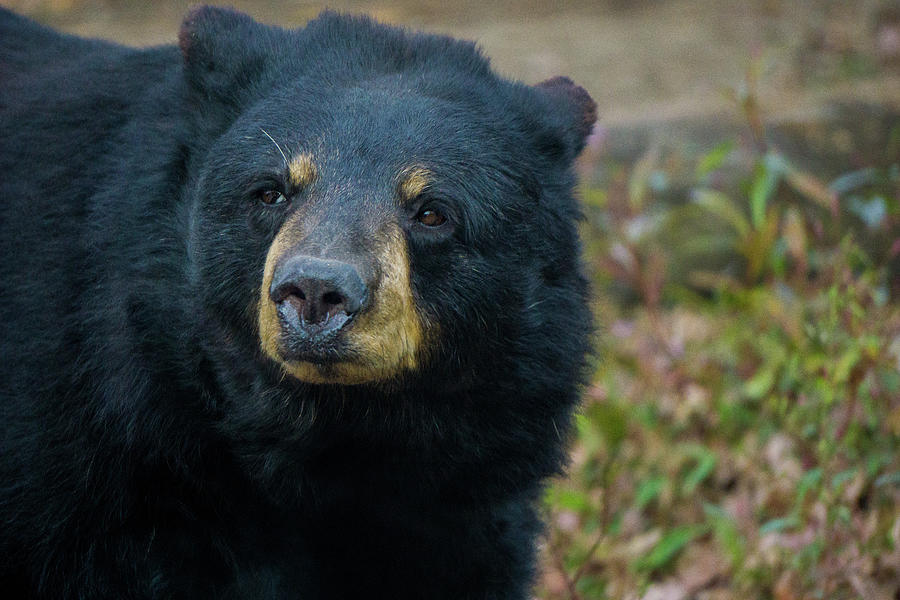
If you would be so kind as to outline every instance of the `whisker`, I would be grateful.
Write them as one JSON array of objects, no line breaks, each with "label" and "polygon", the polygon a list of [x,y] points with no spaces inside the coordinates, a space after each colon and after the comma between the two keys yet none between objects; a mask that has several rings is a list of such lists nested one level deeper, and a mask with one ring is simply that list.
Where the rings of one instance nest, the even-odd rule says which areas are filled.
[{"label": "whisker", "polygon": [[267,132],[261,128],[259,129],[271,140],[278,150],[282,157],[286,168],[288,164],[288,161],[285,154],[280,146],[272,136]]}]

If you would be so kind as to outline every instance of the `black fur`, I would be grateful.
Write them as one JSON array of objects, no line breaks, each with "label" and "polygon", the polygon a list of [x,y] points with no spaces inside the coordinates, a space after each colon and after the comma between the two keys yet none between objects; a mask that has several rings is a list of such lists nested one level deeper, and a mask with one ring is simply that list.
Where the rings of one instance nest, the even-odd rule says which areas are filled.
[{"label": "black fur", "polygon": [[[527,598],[534,573],[535,506],[544,478],[560,471],[590,329],[585,282],[579,271],[571,166],[594,119],[594,105],[582,90],[562,77],[535,88],[499,79],[473,45],[327,12],[298,31],[263,26],[236,12],[200,7],[187,16],[178,47],[136,49],[60,35],[0,9],[0,589],[8,598]],[[385,382],[348,386],[306,384],[285,376],[260,350],[255,311],[266,252],[285,214],[254,203],[247,190],[282,164],[280,153],[310,147],[324,157],[317,198],[329,203],[327,227],[346,233],[398,215],[391,199],[392,174],[406,165],[428,163],[457,225],[450,236],[437,237],[406,230],[413,292],[418,308],[440,331],[420,369]]]}]

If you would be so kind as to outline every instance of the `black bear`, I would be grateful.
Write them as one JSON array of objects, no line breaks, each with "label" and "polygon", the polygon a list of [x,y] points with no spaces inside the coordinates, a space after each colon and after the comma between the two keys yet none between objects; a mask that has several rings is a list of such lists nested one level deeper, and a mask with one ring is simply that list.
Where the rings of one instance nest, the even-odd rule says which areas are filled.
[{"label": "black bear", "polygon": [[473,44],[327,12],[298,30],[265,26],[236,11],[199,7],[184,20],[177,46],[137,49],[61,35],[4,10],[0,14],[0,595],[7,598],[524,599],[533,580],[541,483],[561,467],[591,330],[586,281],[581,271],[572,165],[595,121],[595,104],[584,90],[562,76],[531,87],[498,77]]}]

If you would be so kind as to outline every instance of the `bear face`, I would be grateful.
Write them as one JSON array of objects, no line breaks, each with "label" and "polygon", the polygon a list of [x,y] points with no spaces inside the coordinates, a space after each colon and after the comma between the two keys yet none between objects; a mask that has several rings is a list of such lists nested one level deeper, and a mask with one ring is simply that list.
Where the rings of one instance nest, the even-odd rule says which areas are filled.
[{"label": "bear face", "polygon": [[[489,373],[510,340],[519,339],[535,304],[549,303],[561,312],[583,314],[584,286],[580,283],[569,168],[594,120],[594,104],[581,88],[562,78],[531,87],[498,79],[472,45],[445,38],[416,36],[370,23],[326,14],[299,33],[265,28],[234,12],[199,8],[187,21],[180,39],[193,89],[206,113],[227,112],[196,124],[217,134],[201,165],[192,198],[192,252],[198,282],[220,282],[212,289],[197,289],[206,309],[229,331],[228,338],[253,344],[289,376],[305,383],[344,385],[390,382],[394,386],[425,378],[437,368],[451,381],[467,369]],[[235,54],[221,42],[243,28],[255,28],[252,38],[297,49],[298,60],[251,49]],[[351,31],[355,44],[331,50],[327,40],[346,39]],[[480,337],[475,349],[462,358],[457,347]],[[306,43],[317,50],[316,61],[300,60]],[[215,90],[230,89],[227,99]]]}]

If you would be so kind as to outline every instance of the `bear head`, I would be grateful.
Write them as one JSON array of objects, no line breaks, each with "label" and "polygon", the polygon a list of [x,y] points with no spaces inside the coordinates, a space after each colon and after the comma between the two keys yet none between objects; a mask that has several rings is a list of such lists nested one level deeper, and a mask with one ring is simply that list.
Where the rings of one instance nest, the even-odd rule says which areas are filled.
[{"label": "bear head", "polygon": [[189,14],[179,36],[196,144],[204,149],[192,171],[188,248],[196,294],[223,344],[255,349],[259,361],[304,384],[355,385],[401,385],[439,381],[459,386],[519,363],[546,370],[570,370],[583,354],[588,325],[585,282],[580,274],[571,166],[596,120],[596,105],[582,88],[561,77],[531,87],[499,78],[473,44],[441,36],[416,34],[361,18],[325,13],[297,31],[262,25],[235,11],[202,7]]}]

